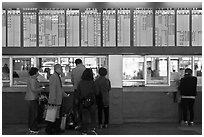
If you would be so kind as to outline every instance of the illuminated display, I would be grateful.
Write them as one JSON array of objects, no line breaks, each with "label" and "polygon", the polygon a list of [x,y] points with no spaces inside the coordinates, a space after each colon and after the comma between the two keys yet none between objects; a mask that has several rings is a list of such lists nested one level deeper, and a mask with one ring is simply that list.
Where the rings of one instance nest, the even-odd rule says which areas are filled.
[{"label": "illuminated display", "polygon": [[24,12],[23,15],[23,31],[24,47],[36,47],[37,36],[36,31],[36,25],[37,21],[36,12]]},{"label": "illuminated display", "polygon": [[6,10],[2,10],[2,47],[6,47]]},{"label": "illuminated display", "polygon": [[88,46],[92,47],[96,47],[101,46],[101,13],[96,9],[91,9],[89,8],[87,9],[81,13],[81,46],[84,47]]},{"label": "illuminated display", "polygon": [[79,10],[71,10],[67,9],[66,14],[66,25],[67,23],[66,32],[66,40],[67,46],[79,46]]},{"label": "illuminated display", "polygon": [[65,46],[65,11],[63,10],[39,10],[39,46],[42,47],[52,47]]},{"label": "illuminated display", "polygon": [[135,9],[133,13],[134,15],[134,39],[133,37],[134,42],[134,46],[152,46],[153,44],[153,13],[152,9],[136,9],[136,11]]},{"label": "illuminated display", "polygon": [[189,21],[190,11],[185,9],[181,10],[177,10],[177,46],[189,46],[190,35],[189,26]]},{"label": "illuminated display", "polygon": [[118,47],[125,46],[130,46],[130,10],[124,9],[119,9],[117,13],[118,20],[117,18],[118,25],[117,28],[118,28],[117,37]]},{"label": "illuminated display", "polygon": [[168,9],[170,10],[156,10],[155,13],[155,45],[158,46],[175,46],[175,14],[174,10]]},{"label": "illuminated display", "polygon": [[8,23],[7,21],[8,25],[7,23],[8,31],[7,35],[8,37],[8,47],[20,47],[20,35],[21,30],[19,29],[21,29],[20,25],[21,27],[20,23],[21,17],[21,13],[19,9],[15,9],[17,10],[8,10],[7,13],[7,17]]},{"label": "illuminated display", "polygon": [[192,46],[202,46],[202,10],[194,10],[193,8],[192,13]]},{"label": "illuminated display", "polygon": [[114,10],[103,10],[103,46],[105,47],[109,47],[109,46],[113,47],[114,46],[115,48],[116,44],[116,11]]}]

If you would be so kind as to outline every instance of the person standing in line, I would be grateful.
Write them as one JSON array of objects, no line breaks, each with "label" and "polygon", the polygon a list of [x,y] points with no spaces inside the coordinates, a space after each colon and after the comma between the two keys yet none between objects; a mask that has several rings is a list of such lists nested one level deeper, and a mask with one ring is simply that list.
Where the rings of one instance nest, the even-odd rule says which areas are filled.
[{"label": "person standing in line", "polygon": [[[188,68],[186,69],[185,70],[185,74],[183,78],[181,78],[179,87],[178,88],[179,92],[180,90],[181,99],[181,103],[183,114],[183,120],[185,125],[194,125],[194,112],[193,108],[195,100],[195,99],[197,92],[197,78],[193,76],[192,75],[192,70]],[[187,113],[188,109],[190,113],[190,120],[188,123],[187,118]]]},{"label": "person standing in line", "polygon": [[74,120],[76,124],[75,127],[76,130],[80,128],[81,122],[81,114],[79,110],[79,102],[76,96],[77,88],[79,83],[81,79],[81,77],[83,73],[86,68],[85,67],[82,63],[82,60],[80,59],[76,59],[75,61],[76,67],[72,70],[71,75],[71,82],[73,83],[74,89],[73,105],[74,116]]},{"label": "person standing in line", "polygon": [[[100,69],[99,67],[99,76],[100,74],[99,78],[97,78],[95,82],[97,91],[99,93],[97,97],[98,113],[98,120],[99,128],[107,128],[109,123],[109,92],[111,89],[111,85],[110,80],[105,77],[107,75],[107,71],[106,68],[101,67]],[[105,119],[104,123],[104,127],[102,124],[102,112],[104,112],[104,117]]]},{"label": "person standing in line", "polygon": [[49,92],[48,105],[55,106],[57,106],[57,114],[56,119],[54,123],[49,121],[45,131],[49,134],[57,134],[61,132],[60,128],[61,120],[60,116],[61,114],[61,109],[62,101],[63,97],[68,97],[68,95],[63,91],[62,86],[61,78],[60,76],[62,72],[62,68],[60,64],[56,64],[55,66],[54,64],[54,74],[51,75],[49,81]]},{"label": "person standing in line", "polygon": [[[81,120],[82,124],[81,125],[82,135],[86,135],[90,132],[96,135],[97,135],[96,128],[96,101],[95,96],[96,98],[97,92],[96,87],[94,81],[92,69],[88,68],[83,72],[83,73],[81,78],[83,79],[79,82],[76,93],[76,97],[78,98],[79,102],[79,108],[82,115],[82,119]],[[86,117],[88,113],[86,112],[89,112],[89,115],[91,119],[91,124],[88,124],[87,119],[88,121],[88,117]],[[88,106],[87,104],[88,102]]]},{"label": "person standing in line", "polygon": [[32,67],[29,71],[29,75],[30,75],[27,82],[27,89],[25,97],[25,101],[26,99],[28,102],[29,108],[28,125],[30,134],[35,134],[39,133],[38,124],[38,101],[39,95],[44,89],[40,87],[39,82],[37,80],[38,74],[39,76],[38,69],[34,67]]}]

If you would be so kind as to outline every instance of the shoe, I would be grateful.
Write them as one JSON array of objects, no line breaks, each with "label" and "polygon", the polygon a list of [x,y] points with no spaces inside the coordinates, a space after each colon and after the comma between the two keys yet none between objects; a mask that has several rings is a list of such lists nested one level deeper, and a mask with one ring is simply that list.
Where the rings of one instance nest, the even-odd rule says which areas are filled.
[{"label": "shoe", "polygon": [[188,121],[182,121],[181,124],[181,126],[188,126]]},{"label": "shoe", "polygon": [[83,131],[82,134],[83,135],[88,135],[87,131]]},{"label": "shoe", "polygon": [[192,126],[194,125],[194,122],[192,121],[190,121],[189,125]]},{"label": "shoe", "polygon": [[33,130],[29,129],[29,133],[32,134],[37,134],[41,131],[37,130]]},{"label": "shoe", "polygon": [[82,127],[80,126],[74,126],[76,127],[73,129],[78,130]]},{"label": "shoe", "polygon": [[91,131],[94,135],[98,135],[98,134],[95,129],[92,129]]},{"label": "shoe", "polygon": [[105,123],[104,128],[108,128],[108,124],[106,124]]}]

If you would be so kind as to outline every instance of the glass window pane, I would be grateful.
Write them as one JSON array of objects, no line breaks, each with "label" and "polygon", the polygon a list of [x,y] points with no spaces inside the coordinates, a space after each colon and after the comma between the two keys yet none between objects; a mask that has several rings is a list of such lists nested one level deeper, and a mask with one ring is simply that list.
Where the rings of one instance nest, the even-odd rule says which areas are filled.
[{"label": "glass window pane", "polygon": [[136,11],[135,9],[133,13],[134,19],[134,46],[152,46],[153,44],[153,10],[151,9],[145,9],[147,10],[141,9],[136,9]]},{"label": "glass window pane", "polygon": [[27,80],[29,76],[28,72],[32,66],[33,68],[34,66],[34,59],[32,58],[13,58],[13,84],[16,85],[25,85],[27,84]]},{"label": "glass window pane", "polygon": [[85,57],[85,63],[84,63],[86,68],[91,68],[94,74],[94,78],[96,78],[98,74],[98,69],[101,67],[103,67],[107,69],[107,58],[105,57]]},{"label": "glass window pane", "polygon": [[6,10],[2,10],[2,47],[6,47]]},{"label": "glass window pane", "polygon": [[[123,57],[123,86],[135,86],[144,85],[144,61],[144,57]],[[138,82],[138,80],[143,80],[143,81]]]},{"label": "glass window pane", "polygon": [[189,22],[190,11],[188,10],[177,10],[177,46],[189,46],[190,35]]},{"label": "glass window pane", "polygon": [[58,64],[58,58],[52,57],[40,57],[36,59],[36,65],[38,69],[39,67],[39,72],[40,76],[39,74],[38,79],[40,81],[45,81],[49,80],[49,77],[52,76],[50,75],[54,73],[54,65],[57,64]]},{"label": "glass window pane", "polygon": [[146,76],[147,82],[147,84],[168,84],[168,62],[167,57],[147,57],[146,59],[147,67],[146,65],[147,72]]},{"label": "glass window pane", "polygon": [[202,46],[202,10],[192,10],[192,46]]},{"label": "glass window pane", "polygon": [[61,57],[60,59],[60,63],[62,67],[63,72],[62,77],[62,81],[63,85],[72,85],[71,78],[71,73],[72,69],[76,67],[75,60],[77,59],[81,59],[82,61],[82,57]]},{"label": "glass window pane", "polygon": [[9,77],[10,71],[10,65],[9,58],[2,58],[2,80],[10,80],[10,75]]},{"label": "glass window pane", "polygon": [[202,57],[195,57],[194,64],[195,62],[194,67],[195,70],[194,71],[194,76],[198,77],[197,78],[197,85],[201,86],[202,84]]}]

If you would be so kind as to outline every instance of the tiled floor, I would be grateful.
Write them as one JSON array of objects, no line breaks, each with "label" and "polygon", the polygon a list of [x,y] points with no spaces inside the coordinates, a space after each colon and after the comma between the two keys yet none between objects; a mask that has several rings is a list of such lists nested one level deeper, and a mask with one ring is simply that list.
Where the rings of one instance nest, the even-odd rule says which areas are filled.
[{"label": "tiled floor", "polygon": [[[190,126],[186,127],[180,125],[176,123],[128,123],[126,124],[110,125],[109,128],[105,129],[97,129],[98,134],[101,135],[201,135],[202,133],[202,125],[200,124],[195,124],[194,126]],[[13,124],[9,124],[5,125],[2,125],[3,130],[2,134],[5,135],[25,135],[28,130],[25,124],[11,125]],[[82,134],[78,131],[72,130],[73,129],[69,129],[62,133],[60,134],[63,135],[80,135]],[[44,132],[45,126],[46,125],[41,125],[41,129],[39,135],[46,135],[45,130]]]}]

